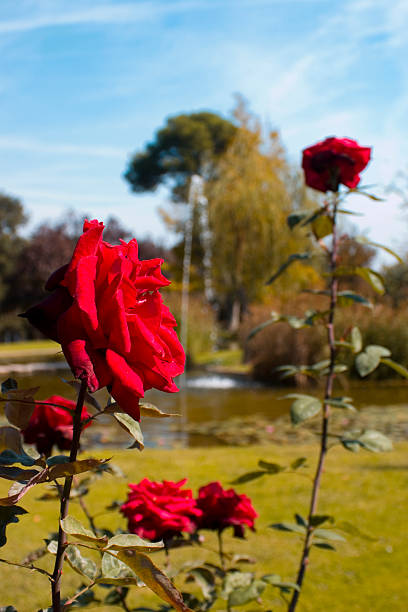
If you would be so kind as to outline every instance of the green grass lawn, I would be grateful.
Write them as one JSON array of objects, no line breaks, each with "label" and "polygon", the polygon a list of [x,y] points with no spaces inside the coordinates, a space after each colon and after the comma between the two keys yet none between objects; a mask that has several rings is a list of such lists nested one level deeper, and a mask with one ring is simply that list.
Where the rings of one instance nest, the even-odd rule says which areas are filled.
[{"label": "green grass lawn", "polygon": [[5,357],[17,355],[24,355],[31,356],[37,354],[53,353],[61,350],[60,345],[53,341],[44,339],[45,340],[36,340],[7,343],[0,343],[0,356]]},{"label": "green grass lawn", "polygon": [[[348,535],[346,543],[336,543],[336,553],[314,548],[298,608],[299,612],[363,612],[384,611],[403,612],[407,611],[406,566],[408,543],[406,511],[408,504],[408,443],[398,443],[395,451],[386,454],[350,453],[338,447],[331,450],[328,456],[318,513],[333,515],[337,520],[349,521],[362,531],[377,538],[375,542]],[[196,494],[199,486],[217,479],[225,486],[232,480],[246,471],[255,470],[259,458],[286,465],[299,456],[310,457],[310,467],[303,470],[303,475],[311,475],[317,451],[315,446],[286,445],[262,447],[159,450],[104,452],[105,457],[113,456],[112,462],[120,466],[126,474],[125,478],[117,478],[107,475],[97,482],[87,502],[92,513],[100,512],[115,499],[124,501],[128,482],[137,482],[145,476],[154,480],[188,478],[188,484]],[[254,571],[259,575],[266,573],[278,573],[287,580],[294,580],[302,543],[297,535],[271,530],[267,525],[285,520],[292,521],[295,511],[305,516],[309,497],[310,481],[304,476],[293,474],[279,474],[234,487],[240,492],[250,496],[259,514],[256,533],[249,533],[245,542],[226,535],[226,549],[257,557],[257,565],[243,565],[243,571]],[[56,528],[56,503],[37,500],[45,485],[40,485],[25,496],[19,504],[31,513],[20,517],[20,524],[8,526],[8,543],[0,550],[0,557],[20,561],[30,551],[41,546],[43,538]],[[0,606],[14,605],[19,612],[32,612],[49,605],[49,587],[46,577],[1,564]],[[207,534],[204,548],[171,550],[171,564],[176,567],[191,558],[216,562],[214,536]],[[285,606],[269,586],[262,598],[262,604],[250,604],[240,609],[254,611],[284,610]],[[157,603],[158,599],[145,589],[133,588],[129,601],[133,607]],[[125,528],[125,522],[117,511],[97,516],[96,521],[98,527]],[[82,579],[67,567],[63,577],[63,593],[70,596],[74,593]],[[71,502],[71,513],[85,522],[79,503]],[[164,558],[162,552],[153,556],[156,563],[163,568]],[[113,610],[122,608],[91,605],[88,609]],[[0,494],[5,494],[9,483],[3,480],[0,484]],[[225,610],[225,603],[219,599],[214,610]],[[37,561],[38,566],[47,567],[48,557]]]}]

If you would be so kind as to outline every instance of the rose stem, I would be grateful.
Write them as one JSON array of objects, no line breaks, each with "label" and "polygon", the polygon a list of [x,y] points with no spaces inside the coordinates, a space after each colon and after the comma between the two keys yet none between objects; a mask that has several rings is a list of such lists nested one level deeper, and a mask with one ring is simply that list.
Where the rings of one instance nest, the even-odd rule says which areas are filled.
[{"label": "rose stem", "polygon": [[[73,477],[68,475],[65,480],[61,498],[59,522],[58,544],[54,568],[51,585],[52,593],[52,606],[53,612],[61,612],[61,593],[60,595],[62,569],[67,539],[60,523],[68,514],[69,500]],[[69,459],[70,463],[75,461],[78,453],[80,436],[82,428],[81,423],[81,415],[87,389],[86,381],[82,380],[78,394],[77,403],[73,418],[73,436],[71,449]]]},{"label": "rose stem", "polygon": [[222,569],[225,570],[225,558],[223,549],[222,532],[221,530],[218,530],[217,535],[218,533],[218,548],[221,565]]},{"label": "rose stem", "polygon": [[336,352],[334,326],[334,321],[337,302],[337,291],[338,283],[336,273],[338,241],[336,222],[336,218],[338,199],[337,193],[333,193],[333,212],[332,219],[333,223],[332,236],[332,247],[330,253],[330,302],[329,315],[327,327],[328,341],[330,352],[330,360],[326,383],[323,411],[322,420],[322,426],[320,452],[312,489],[307,525],[303,549],[296,582],[299,590],[294,590],[291,600],[288,607],[288,612],[294,612],[299,598],[302,585],[307,566],[309,562],[309,555],[312,542],[313,531],[312,518],[316,512],[319,492],[325,459],[327,453],[328,425],[329,427],[330,406],[328,402],[332,396],[333,383],[335,375],[334,369],[335,365]]},{"label": "rose stem", "polygon": [[[95,524],[94,519],[90,513],[84,500],[82,496],[79,496],[79,504],[85,515],[89,523],[91,529],[97,537],[97,529]],[[120,597],[120,602],[121,606],[126,612],[130,612],[126,604],[125,599],[128,591],[124,591],[122,587],[116,587],[116,590]],[[75,597],[79,597],[78,593]],[[102,551],[101,554],[102,557]]]}]

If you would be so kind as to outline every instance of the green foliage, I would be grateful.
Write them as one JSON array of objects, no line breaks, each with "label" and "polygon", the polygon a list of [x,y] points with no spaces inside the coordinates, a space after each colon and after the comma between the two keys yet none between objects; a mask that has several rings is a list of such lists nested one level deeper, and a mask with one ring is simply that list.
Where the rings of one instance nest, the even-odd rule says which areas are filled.
[{"label": "green foliage", "polygon": [[[346,606],[350,609],[358,605],[363,609],[379,612],[386,608],[391,595],[395,612],[405,612],[405,597],[400,588],[404,577],[404,554],[408,544],[400,508],[407,500],[404,469],[407,444],[401,443],[394,453],[385,455],[370,454],[350,455],[338,448],[332,449],[328,456],[328,469],[336,483],[334,488],[326,481],[322,513],[342,518],[332,528],[347,537],[347,543],[340,543],[342,572],[338,570],[340,559],[327,548],[314,547],[313,569],[320,579],[309,581],[302,597],[302,606],[307,610],[326,609],[342,612]],[[123,498],[127,483],[136,470],[152,479],[164,478],[176,480],[187,476],[194,491],[204,482],[217,479],[227,482],[257,463],[259,457],[268,462],[290,466],[302,454],[310,454],[311,446],[285,445],[251,448],[200,448],[168,451],[147,449],[140,455],[117,450],[115,460],[128,477],[106,478],[91,490],[86,502],[91,513],[97,515],[109,500]],[[249,532],[246,540],[232,539],[226,532],[225,547],[230,560],[235,553],[257,557],[257,565],[250,569],[260,580],[271,574],[271,550],[279,550],[279,567],[274,563],[281,582],[294,580],[293,570],[299,547],[298,538],[284,532],[268,529],[266,525],[282,520],[290,508],[304,509],[310,484],[305,476],[311,474],[308,468],[303,476],[287,475],[275,476],[273,481],[256,480],[240,487],[239,491],[250,496],[259,514],[256,533]],[[27,497],[24,506],[31,514],[21,518],[21,524],[11,528],[3,555],[18,560],[38,546],[38,540],[46,537],[48,532],[55,527],[55,510],[57,502],[43,503],[35,492]],[[46,608],[49,597],[46,577],[3,564],[0,598],[3,603],[13,602],[18,610]],[[184,583],[180,571],[193,557],[198,561],[217,564],[216,537],[208,532],[203,548],[187,547],[170,550],[170,558],[175,582],[183,592],[197,587],[197,599],[204,601],[197,581]],[[145,608],[159,612],[158,598],[146,588],[141,589],[131,586],[126,601],[130,609]],[[241,607],[242,611],[280,609],[279,588],[268,586],[262,594],[262,603],[251,602]],[[81,577],[68,566],[64,571],[65,594],[77,593],[81,587]],[[96,517],[97,526],[110,525],[115,529],[125,527],[124,519],[116,512]],[[380,538],[365,539],[342,528],[345,521],[364,534],[381,534]],[[95,597],[101,601],[113,591],[98,585],[95,589]],[[161,568],[165,562],[164,552],[154,553],[154,561]],[[272,507],[265,495],[265,487],[272,487],[274,500]],[[72,502],[73,515],[83,521],[78,503]],[[48,569],[52,561],[50,554],[37,563]],[[225,602],[218,599],[212,609],[225,610]],[[30,516],[42,516],[34,529]],[[82,548],[82,555],[90,558],[93,552]],[[320,543],[336,544],[333,540],[320,540]],[[248,566],[246,562],[240,568],[246,573]],[[108,603],[96,604],[109,610]],[[328,586],[325,590],[321,588],[322,581]],[[9,484],[3,481],[3,491]],[[101,564],[96,555],[91,558]],[[27,578],[31,582],[28,593]]]},{"label": "green foliage", "polygon": [[207,179],[213,175],[216,163],[225,150],[235,134],[236,128],[230,121],[216,114],[208,112],[199,112],[188,114],[182,114],[171,117],[167,120],[166,125],[156,133],[155,140],[148,144],[145,151],[136,154],[132,159],[124,176],[135,193],[155,190],[160,184],[172,178],[174,182],[172,194],[175,200],[185,200],[188,181],[192,174],[205,174]]},{"label": "green foliage", "polygon": [[[320,296],[311,296],[296,305],[273,302],[274,317],[270,318],[271,307],[262,306],[254,307],[251,314],[242,325],[241,338],[246,344],[246,357],[252,366],[252,373],[255,379],[276,384],[285,384],[285,379],[281,378],[282,372],[276,369],[292,362],[297,365],[310,364],[325,358],[327,354],[325,347],[325,330],[316,314],[310,318],[309,314],[323,309],[320,305]],[[338,344],[341,360],[349,367],[351,377],[361,378],[354,366],[356,355],[362,351],[363,345],[374,345],[387,346],[393,358],[381,357],[374,371],[370,372],[370,380],[386,379],[403,376],[408,364],[408,310],[404,307],[397,310],[385,305],[376,304],[372,315],[367,316],[365,309],[356,305],[339,311],[337,318],[337,328],[344,338]],[[309,378],[314,371],[294,368],[292,372],[291,384],[303,383],[305,373]],[[289,313],[283,315],[275,311]]]},{"label": "green foliage", "polygon": [[289,394],[284,397],[288,399],[296,399],[292,403],[290,409],[291,420],[293,425],[297,425],[303,421],[317,415],[321,411],[322,405],[321,401],[317,398],[313,396],[302,394]]},{"label": "green foliage", "polygon": [[392,354],[388,348],[378,345],[369,345],[365,347],[364,351],[358,354],[355,360],[355,366],[358,372],[361,377],[365,377],[376,369],[381,362],[381,358],[388,357]]},{"label": "green foliage", "polygon": [[346,449],[357,453],[360,447],[373,452],[388,452],[393,449],[393,445],[390,439],[380,432],[373,430],[366,430],[358,436],[354,436],[350,433],[349,433],[341,437],[341,442]]},{"label": "green foliage", "polygon": [[113,415],[118,422],[120,426],[128,432],[133,437],[134,441],[131,448],[136,448],[140,451],[142,451],[144,447],[144,443],[143,436],[139,422],[138,422],[129,415],[125,413],[119,412],[114,412]]},{"label": "green foliage", "polygon": [[[291,255],[290,259],[271,280],[280,276],[282,271],[291,264],[291,273],[288,279],[282,277],[276,287],[276,291],[308,276],[294,265],[295,261],[304,259],[307,255],[293,254],[311,246],[308,238],[301,235],[295,236],[286,225],[285,219],[293,209],[290,184],[293,179],[278,135],[275,131],[264,137],[260,123],[242,105],[238,105],[235,114],[239,126],[234,138],[217,166],[217,178],[208,184],[206,192],[209,202],[209,218],[212,235],[213,257],[213,268],[212,272],[215,289],[223,308],[230,307],[235,303],[239,314],[247,303],[261,298],[266,294],[265,285],[269,274]],[[229,320],[232,330],[237,322]]]},{"label": "green foliage", "polygon": [[4,300],[8,287],[9,282],[13,275],[17,256],[23,245],[23,240],[18,237],[18,231],[21,225],[25,223],[27,219],[20,200],[0,192],[0,303],[4,304]]},{"label": "green foliage", "polygon": [[6,544],[7,540],[6,535],[6,529],[9,524],[19,522],[18,516],[28,513],[22,507],[18,506],[14,506],[8,507],[0,506],[0,547],[2,547]]}]

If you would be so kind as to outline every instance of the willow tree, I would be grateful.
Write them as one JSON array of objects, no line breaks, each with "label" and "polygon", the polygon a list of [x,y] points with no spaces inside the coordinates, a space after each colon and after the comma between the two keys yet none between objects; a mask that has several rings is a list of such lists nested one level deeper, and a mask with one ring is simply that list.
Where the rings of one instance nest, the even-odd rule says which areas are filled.
[{"label": "willow tree", "polygon": [[[233,140],[217,166],[216,179],[208,183],[209,212],[212,235],[213,269],[213,282],[220,301],[220,315],[231,332],[237,329],[243,311],[248,303],[261,299],[265,293],[265,283],[277,267],[291,254],[307,247],[304,238],[302,244],[290,231],[285,218],[296,208],[307,206],[306,196],[302,185],[298,185],[285,156],[279,135],[276,131],[271,131],[264,138],[261,123],[250,115],[243,103],[239,102],[234,114],[238,127]],[[301,267],[292,267],[292,277],[288,282],[293,283],[293,275],[303,275]]]}]

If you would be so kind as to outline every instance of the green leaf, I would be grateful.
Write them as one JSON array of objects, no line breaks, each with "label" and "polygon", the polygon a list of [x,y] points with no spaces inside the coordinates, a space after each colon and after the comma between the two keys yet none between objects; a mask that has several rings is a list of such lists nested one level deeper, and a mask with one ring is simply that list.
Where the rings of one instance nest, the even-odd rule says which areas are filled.
[{"label": "green leaf", "polygon": [[297,533],[304,534],[306,530],[303,526],[296,524],[285,522],[280,522],[282,523],[277,523],[269,525],[269,527],[277,530]]},{"label": "green leaf", "polygon": [[313,542],[312,545],[321,549],[333,551],[336,551],[336,548],[332,545],[327,542]]},{"label": "green leaf", "polygon": [[302,394],[290,394],[284,397],[287,398],[295,398],[295,399],[290,408],[290,413],[292,424],[296,425],[318,414],[322,408],[322,404],[320,400],[313,396]]},{"label": "green leaf", "polygon": [[139,423],[128,414],[124,413],[115,412],[114,415],[120,426],[128,432],[134,439],[134,443],[131,448],[136,448],[141,452],[144,448],[144,441],[142,432]]},{"label": "green leaf", "polygon": [[337,213],[340,214],[355,216],[363,216],[363,213],[359,213],[357,212],[344,209],[337,209]]},{"label": "green leaf", "polygon": [[290,214],[287,218],[287,223],[289,227],[291,230],[297,225],[305,219],[310,216],[310,211],[298,211],[298,212]]},{"label": "green leaf", "polygon": [[215,577],[212,571],[205,567],[196,567],[189,571],[188,575],[192,577],[200,588],[202,592],[203,596],[206,600],[214,600],[216,596],[215,585]]},{"label": "green leaf", "polygon": [[9,426],[0,427],[0,452],[7,451],[11,451],[19,455],[23,455],[24,453],[22,445],[22,438],[19,430],[13,427]]},{"label": "green leaf", "polygon": [[50,467],[54,465],[69,463],[69,456],[67,455],[57,455],[55,456],[50,457],[46,460],[46,464]]},{"label": "green leaf", "polygon": [[296,261],[303,261],[310,258],[310,253],[297,253],[295,254],[291,254],[288,258],[279,268],[276,273],[273,274],[271,278],[267,281],[266,285],[270,285],[291,265]]},{"label": "green leaf", "polygon": [[0,477],[8,480],[19,481],[25,481],[30,479],[34,477],[38,474],[38,470],[28,470],[13,466],[4,466],[0,465]]},{"label": "green leaf", "polygon": [[250,586],[253,581],[254,577],[253,573],[248,572],[244,572],[232,570],[232,571],[227,572],[224,578],[222,587],[221,598],[227,599],[232,592],[239,588],[246,588]]},{"label": "green leaf", "polygon": [[99,466],[109,461],[109,459],[105,460],[90,458],[89,459],[79,460],[72,462],[59,462],[49,468],[48,479],[53,480],[64,477],[71,476],[93,470]]},{"label": "green leaf", "polygon": [[82,523],[75,518],[68,515],[66,518],[60,521],[61,527],[66,534],[73,536],[81,541],[90,542],[94,544],[99,547],[103,547],[107,544],[108,540],[107,536],[98,537],[91,531],[82,525]]},{"label": "green leaf", "polygon": [[344,437],[343,436],[340,440],[341,443],[345,449],[351,452],[359,452],[361,447],[361,446],[358,440],[350,438]]},{"label": "green leaf", "polygon": [[140,414],[145,417],[160,419],[172,417],[178,417],[182,415],[175,413],[166,413],[162,411],[152,403],[139,400],[139,404]]},{"label": "green leaf", "polygon": [[262,580],[267,583],[273,585],[276,583],[282,582],[281,581],[281,576],[277,574],[266,574],[261,577]]},{"label": "green leaf", "polygon": [[285,470],[286,468],[276,463],[271,463],[263,460],[259,460],[258,462],[258,466],[263,469],[272,474],[276,474]]},{"label": "green leaf", "polygon": [[391,368],[403,377],[408,379],[408,371],[405,367],[398,363],[388,358],[382,358],[381,357],[380,362],[387,366]]},{"label": "green leaf", "polygon": [[344,537],[337,533],[331,530],[327,529],[321,529],[319,528],[314,530],[314,537],[330,540],[339,541],[346,541]]},{"label": "green leaf", "polygon": [[1,383],[1,392],[4,394],[11,390],[16,390],[18,387],[17,381],[15,379],[9,378],[7,379]]},{"label": "green leaf", "polygon": [[[333,372],[337,374],[340,373],[342,373],[348,370],[348,366],[344,364],[336,364],[333,369]],[[329,368],[325,368],[327,369],[322,370],[320,374],[323,375],[327,375],[329,372]]]},{"label": "green leaf", "polygon": [[102,559],[101,572],[102,570],[102,577],[97,581],[106,584],[114,584],[117,586],[136,585],[140,586],[141,582],[133,571],[124,563],[111,554],[107,553],[104,553]]},{"label": "green leaf", "polygon": [[336,528],[349,534],[356,537],[369,541],[374,542],[378,541],[378,538],[374,537],[363,532],[352,524],[346,521],[341,521],[336,524]]},{"label": "green leaf", "polygon": [[361,377],[365,377],[376,369],[380,363],[382,358],[390,356],[390,351],[385,347],[377,345],[368,345],[363,352],[357,355],[355,362],[355,366],[357,371]]},{"label": "green leaf", "polygon": [[66,549],[66,558],[70,566],[78,573],[94,581],[98,574],[98,569],[95,563],[90,559],[82,556],[80,551],[77,546],[69,545]]},{"label": "green leaf", "polygon": [[[3,450],[0,454],[0,465],[12,465],[18,463],[27,467],[31,467],[37,464],[35,460],[24,452],[21,446],[21,454],[19,454],[13,450]],[[19,436],[18,442],[20,442],[20,438]],[[1,431],[0,434],[1,437]]]},{"label": "green leaf", "polygon": [[325,400],[325,403],[333,407],[338,408],[347,409],[352,411],[356,410],[352,404],[351,405],[352,398],[346,397],[339,397],[337,398],[332,398]]},{"label": "green leaf", "polygon": [[386,347],[379,345],[369,345],[365,347],[365,352],[367,352],[371,354],[377,355],[381,358],[384,357],[388,357],[391,355],[391,351]]},{"label": "green leaf", "polygon": [[336,270],[336,276],[345,276],[358,275],[371,285],[374,290],[381,295],[385,294],[384,280],[382,276],[377,272],[371,269],[366,267],[350,265],[344,266],[338,266]]},{"label": "green leaf", "polygon": [[307,528],[307,523],[305,519],[300,515],[296,513],[294,516],[297,524],[305,528]]},{"label": "green leaf", "polygon": [[351,342],[353,353],[357,354],[361,351],[363,346],[361,333],[358,327],[354,326],[351,330],[350,335]]},{"label": "green leaf", "polygon": [[40,471],[34,476],[24,483],[16,482],[13,483],[8,492],[8,496],[0,499],[0,506],[10,506],[15,505],[17,501],[23,497],[32,487],[38,484],[45,482],[47,479],[48,473],[47,469],[45,469]]},{"label": "green leaf", "polygon": [[58,550],[58,542],[56,539],[52,539],[48,542],[47,547],[47,551],[51,554],[56,555]]},{"label": "green leaf", "polygon": [[322,524],[326,522],[334,523],[334,518],[330,515],[313,515],[310,520],[310,525],[313,527],[317,527]]},{"label": "green leaf", "polygon": [[[112,588],[108,594],[103,601],[104,604],[112,606],[113,605],[120,605],[123,600],[124,595],[128,592],[128,588],[126,587],[122,587],[122,589]],[[154,609],[150,609],[150,612],[153,612]]]},{"label": "green leaf", "polygon": [[28,512],[20,506],[10,506],[8,507],[0,506],[0,547],[3,547],[7,543],[6,529],[9,524],[20,522],[18,516],[26,514]]},{"label": "green leaf", "polygon": [[265,581],[260,580],[255,580],[247,587],[240,587],[231,592],[228,597],[228,603],[230,607],[241,606],[247,603],[258,599],[266,587]]},{"label": "green leaf", "polygon": [[340,306],[348,306],[354,304],[359,304],[368,308],[372,308],[372,304],[364,297],[354,292],[349,290],[348,290],[338,292],[337,297],[337,301]]},{"label": "green leaf", "polygon": [[24,429],[28,426],[30,419],[35,407],[35,403],[34,396],[38,391],[40,387],[34,387],[36,388],[22,389],[11,389],[6,394],[7,401],[5,402],[4,411],[6,417],[10,424],[15,426],[20,429]]},{"label": "green leaf", "polygon": [[241,484],[246,483],[259,478],[269,472],[263,470],[261,471],[255,471],[247,473],[237,478],[230,483],[232,484]]},{"label": "green leaf", "polygon": [[361,244],[367,244],[367,245],[382,249],[383,250],[394,257],[401,264],[403,264],[403,261],[401,257],[391,249],[390,248],[379,243],[373,242],[367,239],[366,237],[362,236],[358,236],[354,238],[355,241]]},{"label": "green leaf", "polygon": [[280,576],[276,574],[269,574],[262,576],[261,580],[276,587],[283,589],[289,589],[300,590],[298,585],[292,582],[282,581]]},{"label": "green leaf", "polygon": [[251,330],[247,337],[247,341],[251,340],[254,336],[267,327],[277,322],[280,319],[272,318],[260,324]]},{"label": "green leaf", "polygon": [[331,234],[333,230],[333,219],[327,214],[321,214],[313,221],[311,225],[312,231],[316,239],[319,240]]},{"label": "green leaf", "polygon": [[381,295],[385,294],[384,279],[380,274],[373,270],[365,267],[356,267],[356,273],[361,277],[368,282],[375,291]]},{"label": "green leaf", "polygon": [[181,594],[162,571],[153,563],[147,555],[133,550],[119,550],[117,553],[117,558],[130,567],[135,573],[145,584],[149,588],[157,595],[167,603],[174,607],[179,612],[193,612],[185,605]]},{"label": "green leaf", "polygon": [[359,443],[366,449],[373,452],[387,452],[392,450],[393,446],[391,440],[386,436],[380,432],[373,430],[366,430],[363,434],[358,437]]},{"label": "green leaf", "polygon": [[306,467],[307,459],[306,457],[302,457],[295,459],[290,465],[291,468],[295,470],[299,469],[301,467]]},{"label": "green leaf", "polygon": [[109,539],[103,551],[114,550],[123,550],[121,549],[133,550],[141,552],[150,552],[155,550],[164,548],[164,544],[162,541],[156,542],[152,542],[144,540],[136,534],[118,534]]}]

